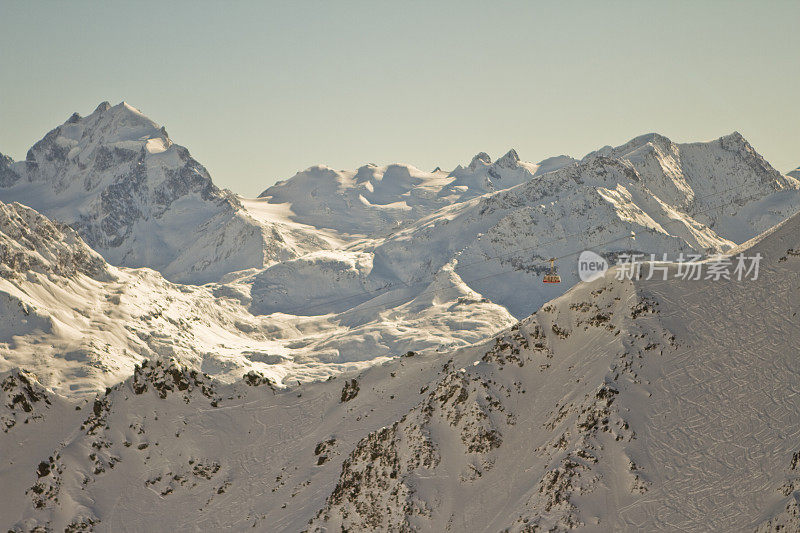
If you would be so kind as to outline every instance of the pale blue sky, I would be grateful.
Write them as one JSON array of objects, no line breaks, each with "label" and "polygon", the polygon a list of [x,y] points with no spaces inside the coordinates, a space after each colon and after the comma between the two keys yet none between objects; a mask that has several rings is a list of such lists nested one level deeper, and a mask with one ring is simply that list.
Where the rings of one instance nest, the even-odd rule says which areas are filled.
[{"label": "pale blue sky", "polygon": [[783,173],[800,165],[800,2],[482,2],[141,2],[133,3],[0,1],[0,151],[20,160],[33,143],[76,111],[86,116],[100,101],[127,101],[167,128],[174,141],[187,147],[211,172],[216,184],[250,196],[314,163],[352,169],[366,163],[405,162],[428,170],[438,166],[449,169],[484,150],[495,158],[514,146],[523,159],[533,161],[564,153],[579,157],[603,144],[620,144],[639,134],[656,131],[678,141],[707,140],[738,130]]}]

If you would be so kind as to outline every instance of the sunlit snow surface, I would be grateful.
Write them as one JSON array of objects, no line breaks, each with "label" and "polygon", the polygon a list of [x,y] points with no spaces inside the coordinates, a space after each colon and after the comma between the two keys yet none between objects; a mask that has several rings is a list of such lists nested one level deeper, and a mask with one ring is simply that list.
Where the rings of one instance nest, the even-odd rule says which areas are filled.
[{"label": "sunlit snow surface", "polygon": [[[485,302],[445,272],[430,284],[448,288],[448,298],[409,297],[406,303],[378,312],[374,308],[360,313],[357,307],[342,313],[301,317],[282,313],[254,314],[249,284],[237,283],[196,286],[172,284],[153,270],[110,267],[68,228],[59,228],[34,211],[18,204],[0,204],[0,242],[6,251],[0,284],[5,322],[0,329],[0,368],[23,367],[35,372],[42,382],[64,394],[79,395],[100,390],[129,376],[136,362],[152,357],[171,356],[188,365],[228,381],[240,378],[243,373],[254,368],[280,384],[286,379],[321,379],[338,372],[378,362],[410,346],[434,349],[477,341],[511,322],[509,314],[499,306]],[[465,308],[464,312],[448,313],[446,307]],[[459,338],[452,335],[453,330],[468,328]],[[59,268],[75,263],[77,268]]]},{"label": "sunlit snow surface", "polygon": [[741,249],[764,257],[757,281],[617,280],[615,269],[591,283],[579,285],[489,341],[444,354],[416,354],[327,381],[276,390],[255,376],[228,386],[169,362],[151,363],[95,400],[67,399],[43,389],[30,374],[3,373],[4,432],[0,434],[1,526],[26,530],[45,525],[56,531],[79,524],[101,531],[160,529],[191,530],[327,531],[354,530],[489,531],[571,530],[588,531],[759,531],[797,530],[797,469],[800,366],[797,292],[800,288],[800,217],[796,217]]}]

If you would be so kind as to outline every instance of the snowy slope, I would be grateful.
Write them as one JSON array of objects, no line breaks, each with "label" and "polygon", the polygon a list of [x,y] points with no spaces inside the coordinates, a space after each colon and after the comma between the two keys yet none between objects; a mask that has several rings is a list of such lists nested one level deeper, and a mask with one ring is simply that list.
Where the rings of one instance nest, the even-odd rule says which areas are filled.
[{"label": "snowy slope", "polygon": [[[348,308],[337,314],[303,317],[279,313],[254,315],[250,286],[237,283],[198,286],[173,284],[153,270],[111,267],[69,227],[54,223],[28,207],[0,202],[0,372],[22,366],[36,373],[43,384],[71,397],[91,394],[132,374],[134,365],[144,359],[169,355],[190,368],[202,370],[225,382],[237,379],[247,370],[257,370],[277,383],[325,378],[348,369],[358,369],[411,349],[463,346],[481,339],[514,321],[503,308],[481,299],[445,275],[434,282],[452,289],[449,297],[434,301],[422,298],[358,314]],[[306,283],[300,275],[290,275],[288,283]]]},{"label": "snowy slope", "polygon": [[172,142],[163,128],[124,102],[114,107],[105,102],[86,118],[75,113],[68,121],[50,132],[30,149],[25,161],[9,164],[8,158],[0,158],[0,201],[18,201],[76,229],[86,242],[113,264],[132,267],[146,266],[158,270],[171,280],[198,283],[214,281],[230,271],[261,267],[300,255],[306,251],[329,247],[329,241],[306,228],[282,224],[278,221],[257,221],[247,213],[234,195],[215,186],[205,168],[190,156],[187,149]]},{"label": "snowy slope", "polygon": [[388,231],[405,222],[413,221],[443,205],[435,196],[447,180],[446,172],[428,173],[407,165],[391,165],[382,167],[367,165],[355,171],[338,171],[325,166],[315,166],[300,172],[288,180],[279,182],[267,189],[259,196],[272,204],[285,204],[291,211],[294,220],[317,227],[333,229],[344,233],[366,235]]},{"label": "snowy slope", "polygon": [[158,529],[254,529],[263,531],[415,530],[428,531],[655,531],[772,531],[797,529],[797,467],[800,401],[796,291],[800,285],[800,215],[740,249],[764,257],[757,281],[617,281],[613,269],[603,278],[578,286],[488,342],[447,354],[419,353],[324,382],[277,390],[255,373],[229,386],[168,361],[143,364],[130,378],[93,400],[66,400],[40,387],[31,373],[2,375],[6,419],[17,418],[0,437],[0,477],[6,487],[0,509],[4,527],[31,530],[38,525],[60,530],[72,524],[99,531]]},{"label": "snowy slope", "polygon": [[392,425],[363,439],[345,462],[337,484],[310,530],[348,528],[497,531],[578,530],[595,531],[739,531],[797,529],[797,467],[800,401],[796,396],[800,365],[795,354],[799,339],[796,292],[800,286],[800,216],[745,249],[749,256],[760,252],[767,262],[757,281],[657,281],[618,282],[610,275],[591,284],[580,285],[507,333],[473,366],[457,357],[451,373],[439,381],[429,397]]},{"label": "snowy slope", "polygon": [[792,171],[787,173],[787,176],[793,177],[797,179],[800,179],[800,167],[798,167],[798,168]]}]

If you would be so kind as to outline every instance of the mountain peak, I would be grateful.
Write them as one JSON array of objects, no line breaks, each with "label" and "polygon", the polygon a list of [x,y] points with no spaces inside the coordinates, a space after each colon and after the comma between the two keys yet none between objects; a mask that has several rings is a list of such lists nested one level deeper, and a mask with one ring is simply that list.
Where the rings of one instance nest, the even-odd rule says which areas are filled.
[{"label": "mountain peak", "polygon": [[469,165],[468,169],[475,170],[480,165],[487,165],[491,164],[491,157],[485,152],[480,152],[473,157]]},{"label": "mountain peak", "polygon": [[643,134],[636,137],[630,142],[635,143],[639,143],[643,144],[647,142],[662,141],[671,141],[667,137],[656,132],[652,132]]},{"label": "mountain peak", "polygon": [[627,151],[631,151],[647,145],[658,147],[660,149],[667,149],[673,142],[667,137],[658,133],[652,132],[638,136],[632,139],[627,143],[619,147],[615,147],[612,151],[618,151],[619,149],[623,149]]},{"label": "mountain peak", "polygon": [[748,152],[758,156],[760,158],[762,157],[757,154],[750,144],[738,131],[735,131],[730,134],[720,137],[718,141],[723,149],[731,151],[739,151]]},{"label": "mountain peak", "polygon": [[137,114],[142,115],[142,112],[137,108],[129,104],[125,101],[123,101],[118,104],[111,109],[119,109],[120,111],[124,111]]},{"label": "mountain peak", "polygon": [[0,187],[7,187],[12,185],[19,180],[19,175],[10,167],[13,163],[12,158],[1,153],[0,154]]},{"label": "mountain peak", "polygon": [[743,136],[742,134],[737,131],[733,131],[733,132],[727,135],[722,136],[719,140],[725,145],[727,144],[742,145],[748,144],[747,140]]},{"label": "mountain peak", "polygon": [[520,159],[515,149],[512,148],[503,156],[495,162],[495,166],[507,168],[516,168],[520,161]]},{"label": "mountain peak", "polygon": [[[136,122],[143,121],[155,127],[157,124],[138,109],[124,101],[112,106],[107,100],[98,105],[88,119],[93,119],[94,123],[101,121],[112,121],[116,119],[124,119],[125,123],[128,119],[132,119]],[[84,118],[79,114],[75,112],[66,123],[75,123],[80,122]]]},{"label": "mountain peak", "polygon": [[675,144],[667,137],[658,133],[652,132],[634,137],[622,145],[616,146],[606,145],[596,150],[585,155],[582,159],[584,162],[594,158],[602,157],[613,158],[623,157],[627,154],[631,154],[639,150],[647,147],[648,145],[661,151],[668,151]]}]

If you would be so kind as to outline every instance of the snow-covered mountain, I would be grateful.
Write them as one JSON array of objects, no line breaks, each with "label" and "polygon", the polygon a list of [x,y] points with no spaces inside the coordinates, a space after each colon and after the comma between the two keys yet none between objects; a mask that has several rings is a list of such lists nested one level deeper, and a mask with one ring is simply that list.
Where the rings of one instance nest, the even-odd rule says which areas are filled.
[{"label": "snow-covered mountain", "polygon": [[[585,157],[580,163],[567,165],[526,180],[514,187],[448,205],[372,244],[344,247],[329,262],[321,255],[289,261],[254,274],[251,279],[254,312],[278,312],[314,315],[357,305],[384,309],[386,301],[398,302],[429,290],[429,281],[446,269],[448,276],[522,319],[548,300],[563,293],[577,281],[577,255],[588,248],[611,258],[627,251],[658,254],[717,253],[743,242],[800,210],[800,182],[773,169],[738,132],[707,143],[676,144],[659,135],[644,135],[616,148],[607,147]],[[545,286],[541,281],[552,257],[558,258],[563,284]],[[287,283],[288,272],[301,273],[304,281],[328,271],[321,286]],[[489,163],[478,157],[472,163],[486,167]],[[433,297],[448,298],[445,287]],[[361,265],[357,268],[342,268],[341,264]],[[517,158],[506,156],[502,159],[511,163]]]},{"label": "snow-covered mountain", "polygon": [[0,479],[5,487],[0,509],[1,525],[13,530],[215,529],[278,531],[380,530],[385,531],[655,531],[791,531],[798,530],[800,401],[796,289],[800,286],[800,215],[731,252],[763,256],[756,280],[617,280],[615,268],[591,283],[581,284],[487,342],[446,354],[411,354],[351,375],[280,390],[254,372],[228,386],[168,360],[149,361],[94,400],[69,400],[41,386],[30,372],[14,371],[1,375],[4,432],[0,434]]},{"label": "snow-covered mountain", "polygon": [[479,154],[467,168],[459,166],[450,174],[440,171],[429,173],[405,165],[365,166],[355,171],[338,171],[318,165],[268,189],[257,199],[241,198],[215,186],[205,168],[192,157],[187,149],[172,142],[165,129],[125,102],[112,106],[105,102],[86,118],[76,113],[31,148],[25,161],[15,162],[0,153],[0,201],[26,204],[52,219],[71,225],[91,247],[116,266],[155,268],[171,281],[196,284],[217,281],[232,272],[269,266],[310,252],[339,247],[357,238],[382,236],[452,203],[529,180],[538,173],[574,162],[565,156],[534,164],[521,162],[513,150],[492,165],[486,154]]},{"label": "snow-covered mountain", "polygon": [[[498,190],[506,189],[532,179],[540,174],[572,164],[576,161],[566,156],[554,157],[536,164],[521,161],[513,149],[494,163],[486,152],[476,155],[467,167],[459,166],[448,174],[443,171],[425,172],[411,166],[398,164],[380,167],[371,164],[363,166],[355,171],[335,170],[325,166],[315,166],[299,173],[288,180],[279,182],[265,190],[259,197],[265,203],[282,205],[291,212],[293,220],[320,228],[326,228],[349,234],[378,236],[420,219],[445,206]],[[249,202],[247,205],[257,209],[259,204]]]},{"label": "snow-covered mountain", "polygon": [[798,168],[794,170],[787,173],[788,176],[793,177],[797,179],[800,179],[800,167],[798,167]]},{"label": "snow-covered mountain", "polygon": [[0,158],[0,201],[18,201],[76,229],[88,244],[114,265],[154,268],[173,281],[203,283],[216,280],[232,271],[250,268],[259,268],[315,250],[331,246],[328,239],[309,228],[287,221],[259,221],[250,216],[233,194],[216,188],[204,167],[191,157],[187,149],[172,142],[164,129],[125,102],[112,107],[106,101],[87,117],[75,114],[63,124],[50,132],[30,149],[25,161],[13,163],[6,157]]}]

